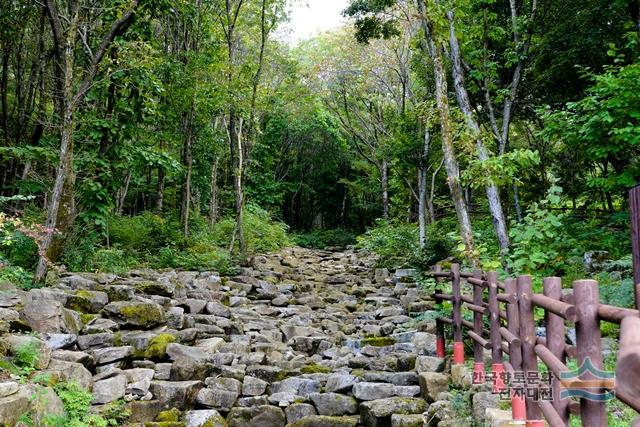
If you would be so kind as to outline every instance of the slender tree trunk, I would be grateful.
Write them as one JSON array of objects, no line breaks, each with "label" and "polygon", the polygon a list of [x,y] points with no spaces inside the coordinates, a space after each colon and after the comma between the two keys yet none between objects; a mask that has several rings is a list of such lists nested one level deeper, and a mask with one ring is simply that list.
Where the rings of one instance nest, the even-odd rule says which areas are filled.
[{"label": "slender tree trunk", "polygon": [[185,124],[184,128],[185,134],[185,140],[183,150],[183,162],[186,172],[185,178],[182,186],[181,219],[183,227],[183,236],[186,238],[189,234],[189,229],[190,211],[192,199],[192,182],[193,156],[192,152],[193,136],[193,125],[195,110],[195,99],[192,99],[191,107],[185,118]]},{"label": "slender tree trunk", "polygon": [[427,206],[427,160],[429,152],[431,136],[428,127],[425,130],[423,148],[418,169],[418,210],[419,232],[419,240],[420,248],[424,248],[426,244]]},{"label": "slender tree trunk", "polygon": [[[476,147],[479,160],[483,162],[489,160],[489,154],[483,142],[480,127],[473,114],[468,94],[464,84],[464,74],[461,57],[459,42],[455,33],[455,25],[454,16],[452,11],[447,11],[447,17],[449,21],[450,34],[450,48],[452,63],[453,64],[452,71],[455,90],[459,107],[464,114],[466,123],[476,141]],[[502,260],[505,261],[509,246],[509,240],[506,222],[501,202],[499,191],[494,182],[489,177],[486,187],[486,191],[490,213],[492,218],[494,229],[499,245]]]},{"label": "slender tree trunk", "polygon": [[158,180],[156,192],[156,203],[155,210],[157,214],[161,214],[163,210],[164,195],[164,191],[166,183],[166,173],[163,167],[158,167]]},{"label": "slender tree trunk", "polygon": [[466,255],[473,266],[478,266],[475,258],[472,228],[460,181],[459,167],[456,157],[450,121],[447,81],[442,59],[441,47],[437,45],[434,33],[427,15],[424,0],[417,0],[422,26],[425,34],[428,50],[432,58],[435,77],[435,92],[438,110],[440,117],[442,145],[444,157],[444,164],[448,179],[447,179],[458,220],[461,238],[465,248]]},{"label": "slender tree trunk", "polygon": [[230,117],[229,131],[233,150],[232,155],[232,160],[235,156],[235,161],[233,165],[233,182],[235,197],[235,204],[236,218],[234,230],[230,244],[230,251],[234,250],[236,236],[238,240],[241,259],[246,254],[246,247],[244,238],[243,219],[244,198],[242,181],[243,155],[243,146],[242,142],[243,122],[242,118],[236,119],[234,110],[233,113]]},{"label": "slender tree trunk", "polygon": [[386,159],[382,159],[380,167],[381,180],[382,200],[383,219],[389,219],[389,204],[388,181],[388,163]]},{"label": "slender tree trunk", "polygon": [[116,215],[120,217],[123,213],[126,200],[130,184],[131,176],[131,172],[128,168],[125,172],[124,180],[121,186],[116,193]]},{"label": "slender tree trunk", "polygon": [[218,178],[218,166],[219,160],[217,156],[212,164],[210,179],[210,194],[209,217],[209,223],[212,227],[217,221],[218,213],[218,202],[217,198],[218,188],[217,182]]}]

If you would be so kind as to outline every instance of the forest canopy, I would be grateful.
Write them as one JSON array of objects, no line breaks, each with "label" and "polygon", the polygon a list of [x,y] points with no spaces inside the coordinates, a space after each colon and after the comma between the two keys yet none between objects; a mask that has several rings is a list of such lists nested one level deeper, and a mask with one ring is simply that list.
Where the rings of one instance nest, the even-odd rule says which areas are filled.
[{"label": "forest canopy", "polygon": [[380,254],[382,266],[428,266],[449,256],[477,267],[571,275],[581,270],[584,251],[608,251],[613,259],[628,263],[629,251],[627,192],[640,180],[640,2],[632,0],[566,2],[557,0],[350,0],[344,11],[347,25],[294,44],[287,43],[278,33],[290,16],[287,0],[120,0],[114,1],[4,0],[0,12],[0,278],[27,284],[43,282],[50,268],[119,272],[135,267],[227,270],[250,255],[296,244],[322,247],[354,244]]}]

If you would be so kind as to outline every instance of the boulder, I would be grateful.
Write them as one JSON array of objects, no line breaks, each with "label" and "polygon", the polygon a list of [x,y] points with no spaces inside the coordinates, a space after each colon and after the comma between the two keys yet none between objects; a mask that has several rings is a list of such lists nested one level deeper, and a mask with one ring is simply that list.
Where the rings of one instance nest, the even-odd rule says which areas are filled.
[{"label": "boulder", "polygon": [[415,398],[409,398],[393,397],[391,398],[381,399],[360,403],[361,420],[365,427],[382,427],[390,425],[392,414],[421,414],[426,410],[427,404],[423,399]]},{"label": "boulder", "polygon": [[424,427],[424,416],[421,414],[393,414],[391,417],[391,427]]},{"label": "boulder", "polygon": [[14,356],[19,353],[33,353],[37,357],[34,368],[42,370],[46,369],[50,362],[52,352],[50,347],[43,341],[33,336],[19,335],[8,335],[2,338],[5,348],[7,348],[10,355]]},{"label": "boulder", "polygon": [[310,416],[317,415],[317,411],[313,405],[306,403],[295,403],[290,405],[285,409],[286,421],[290,424],[303,418]]},{"label": "boulder", "polygon": [[23,319],[29,326],[34,331],[46,333],[66,333],[77,334],[82,326],[73,311],[64,308],[62,303],[54,300],[38,299],[34,299],[24,307],[21,314]]},{"label": "boulder", "polygon": [[353,394],[358,400],[369,401],[392,397],[394,394],[394,387],[392,384],[384,383],[379,383],[361,382],[355,384],[353,387]]},{"label": "boulder", "polygon": [[154,398],[160,402],[160,406],[164,409],[176,407],[185,408],[191,408],[195,402],[199,391],[204,385],[201,381],[167,381],[153,380],[150,385],[150,390]]},{"label": "boulder", "polygon": [[358,380],[355,376],[347,373],[332,373],[327,379],[325,390],[328,392],[335,392],[346,393],[350,392],[353,386]]},{"label": "boulder", "polygon": [[274,406],[263,405],[261,406],[257,406],[245,408],[236,407],[231,409],[231,410],[227,416],[227,422],[229,427],[245,427],[249,426],[264,427],[285,427],[285,417],[284,413],[281,409]]},{"label": "boulder", "polygon": [[445,364],[445,359],[431,356],[417,356],[415,364],[415,369],[417,373],[430,372],[443,372]]},{"label": "boulder", "polygon": [[349,415],[357,413],[358,406],[356,401],[353,397],[335,393],[313,393],[308,396],[317,409],[318,414],[322,415],[335,416]]},{"label": "boulder", "polygon": [[26,386],[21,386],[18,391],[8,396],[0,398],[0,425],[14,426],[21,415],[29,411],[33,394],[33,390]]},{"label": "boulder", "polygon": [[219,412],[215,410],[194,410],[186,412],[185,421],[185,427],[227,427],[227,423],[225,419],[221,416]]},{"label": "boulder", "polygon": [[419,375],[419,381],[422,397],[429,401],[435,401],[439,393],[448,391],[449,377],[445,374],[433,372],[424,372]]},{"label": "boulder", "polygon": [[103,310],[120,322],[122,326],[129,327],[137,327],[147,329],[165,323],[164,311],[160,305],[150,302],[122,301],[118,301],[107,304]]},{"label": "boulder", "polygon": [[359,417],[355,416],[343,416],[337,417],[317,415],[313,415],[302,418],[295,422],[288,425],[287,427],[355,427],[359,425]]},{"label": "boulder", "polygon": [[116,374],[108,378],[97,381],[93,384],[93,397],[92,404],[104,404],[112,402],[124,397],[127,384],[127,376],[117,373]]},{"label": "boulder", "polygon": [[93,380],[91,372],[81,363],[67,361],[56,359],[52,359],[47,370],[43,373],[52,375],[57,379],[65,382],[69,382],[73,381],[86,390],[91,392],[93,385]]},{"label": "boulder", "polygon": [[264,394],[269,383],[265,381],[255,377],[249,376],[244,376],[244,379],[242,389],[242,394],[245,396],[258,396]]}]

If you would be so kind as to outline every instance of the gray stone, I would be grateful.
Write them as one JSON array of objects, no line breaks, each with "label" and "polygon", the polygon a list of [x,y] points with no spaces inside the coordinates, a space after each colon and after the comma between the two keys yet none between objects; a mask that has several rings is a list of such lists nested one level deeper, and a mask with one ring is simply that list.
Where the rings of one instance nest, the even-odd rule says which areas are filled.
[{"label": "gray stone", "polygon": [[227,423],[217,410],[193,410],[187,412],[185,417],[185,421],[186,427],[203,427],[206,423],[206,427],[227,427]]},{"label": "gray stone", "polygon": [[234,405],[239,395],[237,392],[221,389],[202,388],[197,395],[197,402],[201,405],[217,409],[226,412],[230,410]]},{"label": "gray stone", "polygon": [[81,350],[85,350],[93,348],[100,348],[105,347],[112,346],[114,342],[114,334],[110,332],[103,332],[94,334],[82,335],[78,337],[78,346]]},{"label": "gray stone", "polygon": [[13,381],[10,381],[6,382],[1,382],[0,385],[0,398],[3,398],[14,394],[18,392],[19,388],[19,384]]},{"label": "gray stone", "polygon": [[264,394],[269,383],[258,378],[250,376],[245,376],[242,389],[242,394],[245,396],[258,396]]},{"label": "gray stone", "polygon": [[80,328],[70,310],[65,309],[60,302],[53,300],[36,299],[27,304],[21,313],[23,318],[33,331],[52,333],[68,333],[77,334]]},{"label": "gray stone", "polygon": [[424,416],[421,414],[391,414],[391,427],[424,427]]},{"label": "gray stone", "polygon": [[95,366],[95,359],[89,354],[85,352],[80,351],[60,350],[54,350],[51,355],[52,359],[56,359],[69,362],[79,363],[89,370],[93,369]]},{"label": "gray stone", "polygon": [[104,404],[112,402],[124,397],[127,383],[126,375],[117,374],[111,377],[97,381],[93,385],[93,397],[92,404]]},{"label": "gray stone", "polygon": [[83,364],[79,363],[55,359],[52,359],[45,373],[53,375],[57,379],[65,382],[69,382],[73,381],[83,388],[88,391],[92,391],[93,381],[92,374]]},{"label": "gray stone", "polygon": [[419,385],[420,383],[422,397],[429,401],[435,401],[439,393],[448,391],[449,378],[446,374],[431,372],[424,372],[419,375]]},{"label": "gray stone", "polygon": [[305,403],[294,403],[286,408],[285,412],[287,423],[293,423],[305,417],[317,415],[316,409],[313,405]]},{"label": "gray stone", "polygon": [[288,427],[355,427],[359,425],[359,416],[340,416],[336,417],[332,416],[312,415],[300,419],[292,424],[288,425]]},{"label": "gray stone", "polygon": [[500,400],[499,395],[488,392],[480,392],[474,394],[472,400],[473,414],[475,419],[479,421],[486,421],[487,409],[490,408],[499,408]]},{"label": "gray stone", "polygon": [[114,317],[116,321],[125,326],[139,327],[147,329],[161,324],[165,322],[164,311],[160,305],[149,302],[125,301],[118,301],[107,304],[104,308],[104,311]]},{"label": "gray stone", "polygon": [[415,369],[417,373],[430,372],[443,372],[445,364],[445,359],[431,356],[417,356],[415,364]]},{"label": "gray stone", "polygon": [[78,339],[77,335],[73,334],[46,333],[41,335],[41,339],[53,350],[64,349],[70,348],[76,344]]},{"label": "gray stone", "polygon": [[394,394],[395,396],[404,397],[412,397],[420,395],[421,391],[420,387],[418,386],[394,386]]},{"label": "gray stone", "polygon": [[338,392],[345,393],[350,392],[353,386],[358,380],[355,376],[347,373],[333,373],[328,377],[325,389],[328,392]]},{"label": "gray stone", "polygon": [[369,401],[386,398],[390,397],[394,395],[394,387],[392,384],[384,383],[379,383],[362,382],[356,383],[353,387],[353,394],[358,400]]},{"label": "gray stone", "polygon": [[192,407],[195,402],[199,391],[204,385],[201,381],[167,381],[153,380],[150,385],[150,390],[155,399],[159,401],[162,409],[167,409],[175,407]]},{"label": "gray stone", "polygon": [[241,408],[237,407],[232,409],[227,416],[227,422],[230,427],[245,427],[249,426],[264,427],[284,427],[285,423],[285,416],[283,411],[278,407],[264,405],[266,406],[256,406],[248,408]]},{"label": "gray stone", "polygon": [[392,397],[390,398],[376,400],[360,403],[361,420],[365,427],[381,427],[390,425],[392,414],[421,414],[426,410],[427,404],[423,399],[413,398]]},{"label": "gray stone", "polygon": [[21,415],[29,411],[33,395],[33,391],[28,387],[22,386],[17,392],[5,397],[0,398],[0,425],[14,426]]},{"label": "gray stone", "polygon": [[93,352],[94,358],[98,365],[106,364],[125,359],[129,357],[133,354],[133,347],[129,346],[123,346],[121,347],[110,347],[102,348],[98,349]]},{"label": "gray stone", "polygon": [[19,350],[31,347],[37,352],[37,360],[35,364],[35,369],[46,369],[50,361],[52,352],[49,346],[43,341],[33,336],[17,335],[7,335],[1,339],[4,340],[9,351],[9,354],[15,356]]},{"label": "gray stone", "polygon": [[355,414],[357,411],[357,401],[352,397],[334,393],[313,393],[308,396],[317,409],[319,415],[337,416]]}]

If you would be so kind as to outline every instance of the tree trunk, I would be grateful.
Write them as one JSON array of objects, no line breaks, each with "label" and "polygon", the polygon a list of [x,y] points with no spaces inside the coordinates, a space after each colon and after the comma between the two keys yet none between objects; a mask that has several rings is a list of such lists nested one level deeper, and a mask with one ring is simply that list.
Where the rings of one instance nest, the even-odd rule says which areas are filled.
[{"label": "tree trunk", "polygon": [[423,149],[418,170],[418,211],[419,233],[419,240],[420,248],[424,248],[426,244],[427,202],[427,160],[429,152],[430,142],[431,137],[428,127],[425,130]]},{"label": "tree trunk", "polygon": [[[452,71],[455,90],[459,107],[464,115],[466,123],[476,141],[476,147],[479,160],[483,162],[489,160],[489,154],[483,142],[480,127],[473,114],[468,94],[464,84],[464,72],[462,66],[461,56],[459,42],[455,33],[455,25],[453,11],[447,11],[447,17],[449,21],[451,58],[453,66]],[[502,260],[505,261],[509,246],[509,240],[506,223],[501,202],[499,191],[494,182],[489,177],[486,187],[486,191],[490,213],[492,218],[494,229],[499,245]]]},{"label": "tree trunk", "polygon": [[193,156],[192,152],[193,136],[193,120],[195,112],[195,100],[193,98],[190,109],[185,118],[185,124],[184,128],[185,134],[185,140],[183,150],[183,161],[186,171],[185,179],[182,186],[181,219],[183,227],[183,236],[186,238],[189,234],[189,226],[192,191]]},{"label": "tree trunk", "polygon": [[210,179],[210,194],[209,217],[209,223],[212,227],[217,221],[218,213],[218,203],[217,198],[218,188],[217,184],[218,176],[218,164],[219,160],[217,156],[212,165]]},{"label": "tree trunk", "polygon": [[246,249],[244,237],[243,218],[244,197],[242,180],[243,158],[243,146],[242,142],[243,120],[242,118],[237,119],[235,115],[235,110],[232,110],[229,122],[229,131],[232,150],[232,162],[235,161],[232,165],[233,169],[233,182],[235,197],[235,209],[236,217],[235,225],[229,249],[231,253],[235,244],[235,239],[238,239],[240,255],[242,259],[246,253]]},{"label": "tree trunk", "polygon": [[386,159],[383,159],[380,166],[381,181],[382,199],[382,203],[383,217],[385,220],[389,218],[389,205],[388,182],[388,163]]},{"label": "tree trunk", "polygon": [[444,164],[448,179],[447,179],[458,220],[461,238],[465,248],[466,256],[474,267],[478,266],[474,252],[474,248],[472,228],[464,198],[463,190],[460,183],[459,166],[456,157],[450,121],[447,81],[442,59],[441,47],[437,45],[434,33],[426,12],[424,0],[417,0],[423,29],[425,33],[428,50],[432,58],[435,77],[435,92],[438,110],[440,117],[442,145],[444,157]]},{"label": "tree trunk", "polygon": [[131,173],[130,169],[125,171],[124,181],[121,186],[116,193],[116,215],[120,216],[123,214],[125,202],[130,184],[131,177]]}]

